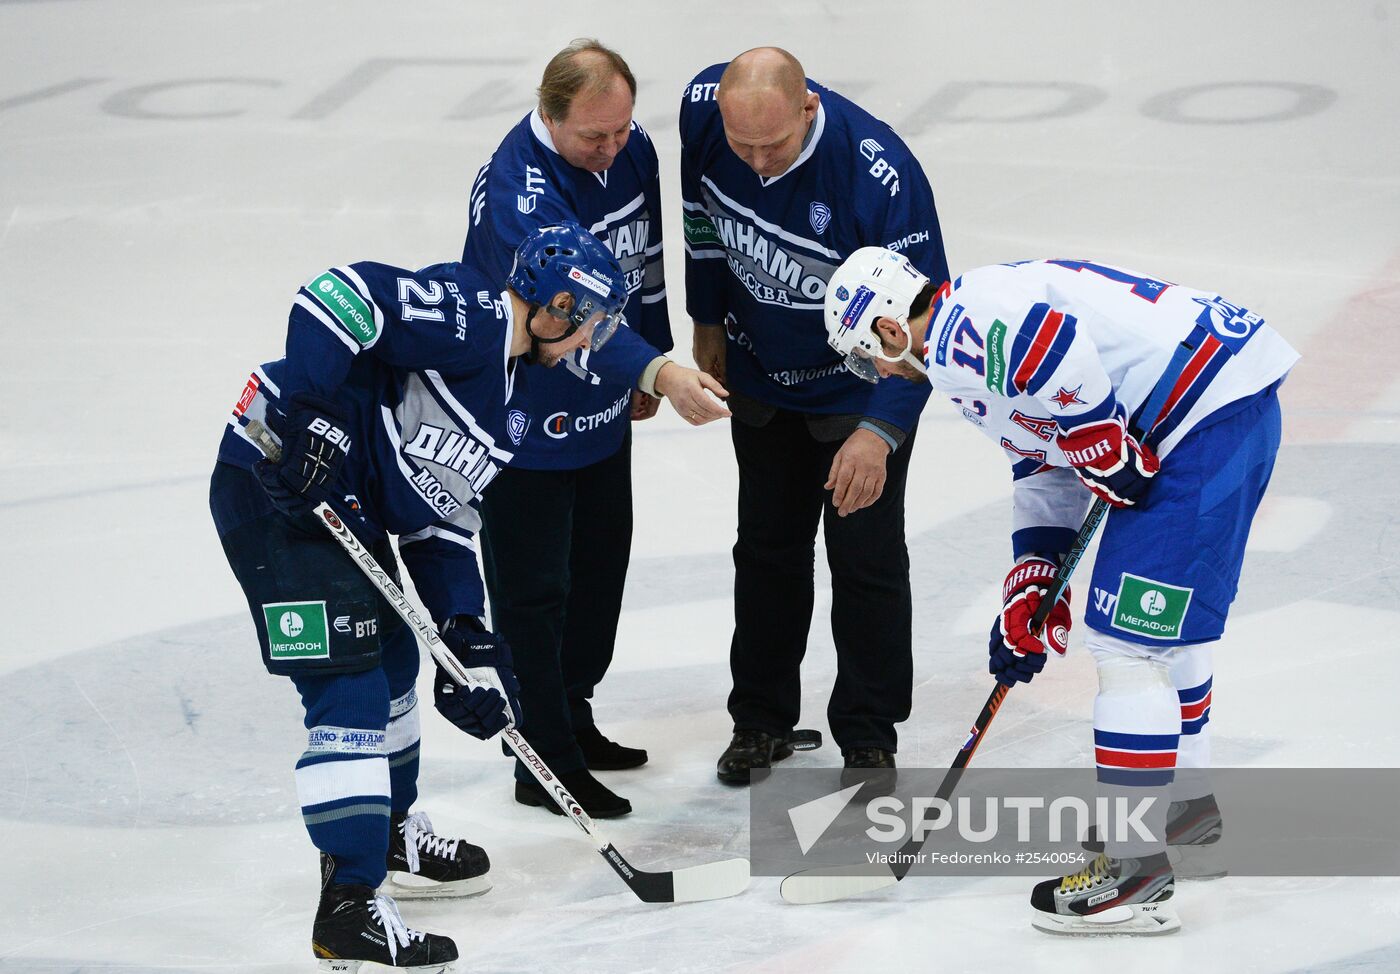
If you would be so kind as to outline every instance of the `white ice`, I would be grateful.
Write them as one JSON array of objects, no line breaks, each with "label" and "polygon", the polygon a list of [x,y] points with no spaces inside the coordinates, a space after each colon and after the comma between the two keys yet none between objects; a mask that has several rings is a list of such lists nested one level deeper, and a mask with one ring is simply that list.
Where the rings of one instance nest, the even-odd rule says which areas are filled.
[{"label": "white ice", "polygon": [[[665,179],[671,307],[678,354],[687,358],[677,191],[676,98],[693,71],[760,43],[788,46],[818,78],[889,121],[914,147],[934,185],[952,268],[1036,256],[1094,257],[1240,296],[1305,353],[1283,393],[1287,438],[1218,665],[1213,720],[1218,764],[1248,766],[1395,766],[1400,760],[1395,476],[1400,475],[1400,157],[1400,6],[1392,2],[966,3],[448,3],[0,0],[0,313],[5,365],[0,398],[0,702],[0,971],[307,971],[316,861],[300,821],[290,769],[304,741],[293,689],[261,672],[247,611],[209,524],[204,489],[222,423],[252,364],[277,356],[293,289],[319,268],[362,258],[414,266],[459,256],[473,173],[526,108],[546,57],[576,35],[598,35],[629,58],[641,86],[636,114],[657,142]],[[467,836],[491,851],[496,889],[476,901],[405,905],[409,921],[456,936],[471,971],[1386,971],[1400,969],[1400,882],[1374,879],[1233,879],[1178,888],[1183,933],[1157,941],[1064,942],[1030,930],[1025,879],[924,879],[862,900],[801,909],[783,904],[770,877],[726,902],[660,908],[638,904],[567,822],[512,803],[508,762],[425,713],[422,803],[442,832]],[[748,851],[746,793],[717,785],[712,764],[724,742],[735,473],[724,427],[690,430],[665,410],[636,433],[637,536],[615,667],[597,698],[603,728],[652,752],[646,769],[605,777],[638,811],[605,828],[638,865],[688,864]],[[901,730],[901,763],[936,768],[949,762],[988,686],[981,640],[1008,545],[1005,461],[948,408],[927,412],[910,475],[909,531],[917,597],[915,715]],[[1079,645],[1008,703],[976,761],[987,766],[1087,765],[1093,669]],[[834,656],[819,597],[805,677],[806,722],[822,728]],[[831,747],[794,760],[812,767],[840,761]]]}]

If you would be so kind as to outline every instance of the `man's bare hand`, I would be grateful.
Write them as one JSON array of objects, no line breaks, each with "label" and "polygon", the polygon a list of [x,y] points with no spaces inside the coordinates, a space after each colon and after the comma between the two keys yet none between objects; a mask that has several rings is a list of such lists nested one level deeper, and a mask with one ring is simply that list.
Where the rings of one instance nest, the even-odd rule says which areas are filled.
[{"label": "man's bare hand", "polygon": [[692,425],[700,426],[715,420],[730,417],[730,411],[709,394],[724,399],[730,394],[719,382],[704,372],[682,366],[674,362],[667,362],[658,372],[654,388],[668,400],[679,415]]},{"label": "man's bare hand", "polygon": [[630,407],[630,420],[635,421],[641,421],[654,417],[658,411],[661,399],[633,389]]},{"label": "man's bare hand", "polygon": [[695,323],[693,331],[693,340],[692,351],[697,367],[720,383],[725,382],[726,348],[726,334],[723,326]]},{"label": "man's bare hand", "polygon": [[846,440],[834,458],[825,488],[833,491],[832,503],[843,518],[874,503],[881,495],[886,478],[886,459],[890,452],[887,442],[869,429],[857,429]]}]

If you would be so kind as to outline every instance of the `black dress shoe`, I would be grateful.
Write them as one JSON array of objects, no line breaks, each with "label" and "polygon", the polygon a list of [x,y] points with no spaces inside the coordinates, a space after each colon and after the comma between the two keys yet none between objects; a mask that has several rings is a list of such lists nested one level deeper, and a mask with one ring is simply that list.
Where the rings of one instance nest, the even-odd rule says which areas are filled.
[{"label": "black dress shoe", "polygon": [[843,788],[859,783],[864,785],[861,794],[889,794],[893,792],[897,778],[895,759],[893,753],[874,747],[858,747],[843,752],[844,764],[841,780]]},{"label": "black dress shoe", "polygon": [[582,752],[589,770],[623,770],[638,767],[646,763],[649,755],[645,749],[627,747],[607,739],[594,725],[575,731],[575,740]]},{"label": "black dress shoe", "polygon": [[721,755],[717,764],[717,777],[725,783],[749,785],[751,770],[771,767],[772,763],[789,757],[794,751],[786,739],[755,730],[736,730],[729,745]]},{"label": "black dress shoe", "polygon": [[[629,814],[633,808],[628,800],[612,792],[590,774],[589,769],[579,769],[573,771],[558,773],[557,778],[591,818],[615,818]],[[542,807],[553,814],[563,816],[563,811],[548,792],[536,781],[524,782],[516,781],[515,786],[515,801],[523,805]]]}]

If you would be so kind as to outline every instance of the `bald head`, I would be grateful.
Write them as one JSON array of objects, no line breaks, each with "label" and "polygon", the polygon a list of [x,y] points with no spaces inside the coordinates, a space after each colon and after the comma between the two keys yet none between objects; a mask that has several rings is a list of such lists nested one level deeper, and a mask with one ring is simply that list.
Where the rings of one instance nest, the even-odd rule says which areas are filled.
[{"label": "bald head", "polygon": [[800,63],[791,53],[777,47],[762,47],[747,51],[733,59],[722,74],[717,95],[722,100],[761,98],[775,98],[796,105],[806,94],[805,74]]},{"label": "bald head", "polygon": [[761,177],[768,178],[782,174],[795,162],[819,104],[819,96],[807,90],[804,70],[799,61],[787,51],[774,47],[762,47],[747,51],[733,59],[721,76],[717,98],[730,148]]}]

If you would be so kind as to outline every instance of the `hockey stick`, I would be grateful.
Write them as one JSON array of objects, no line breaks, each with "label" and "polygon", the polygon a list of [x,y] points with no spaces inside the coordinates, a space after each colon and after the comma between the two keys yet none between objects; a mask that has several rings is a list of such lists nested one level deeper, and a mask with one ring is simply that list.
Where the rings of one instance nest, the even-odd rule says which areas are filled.
[{"label": "hockey stick", "polygon": [[[870,864],[836,867],[820,867],[791,874],[782,881],[779,892],[786,902],[801,905],[829,902],[889,887],[904,880],[930,833],[917,826],[897,853],[876,872]],[[1039,634],[1109,508],[1107,501],[1095,498],[1072,546],[1027,626],[1032,634]],[[1011,688],[997,682],[975,719],[968,738],[959,750],[935,794],[934,807],[940,806],[954,793],[961,777]],[[929,824],[935,816],[930,809],[920,822],[920,826]]]},{"label": "hockey stick", "polygon": [[[564,812],[588,837],[605,860],[643,902],[660,903],[702,901],[734,896],[748,887],[750,876],[749,861],[740,857],[668,871],[648,871],[635,868],[599,831],[587,814],[510,721],[501,733],[510,748]],[[431,655],[461,685],[473,685],[469,675],[452,653],[445,648],[435,628],[426,622],[372,554],[324,501],[313,509],[319,521],[334,537],[420,639]],[[281,455],[281,446],[259,420],[249,420],[243,432],[274,463]]]},{"label": "hockey stick", "polygon": [[[922,827],[931,823],[937,815],[929,809],[889,864],[872,873],[872,864],[832,867],[818,867],[793,873],[782,881],[779,891],[786,902],[801,905],[820,903],[843,899],[895,885],[907,876],[929,835]],[[1033,635],[1038,635],[1111,506],[1097,496],[1090,507],[1073,543],[1027,627]],[[975,720],[968,736],[936,792],[934,806],[942,805],[955,791],[960,778],[1011,688],[997,682]],[[1141,421],[1157,420],[1169,393],[1179,378],[1195,346],[1183,339],[1138,415]],[[1129,431],[1134,438],[1141,439],[1141,429],[1135,424]]]}]

